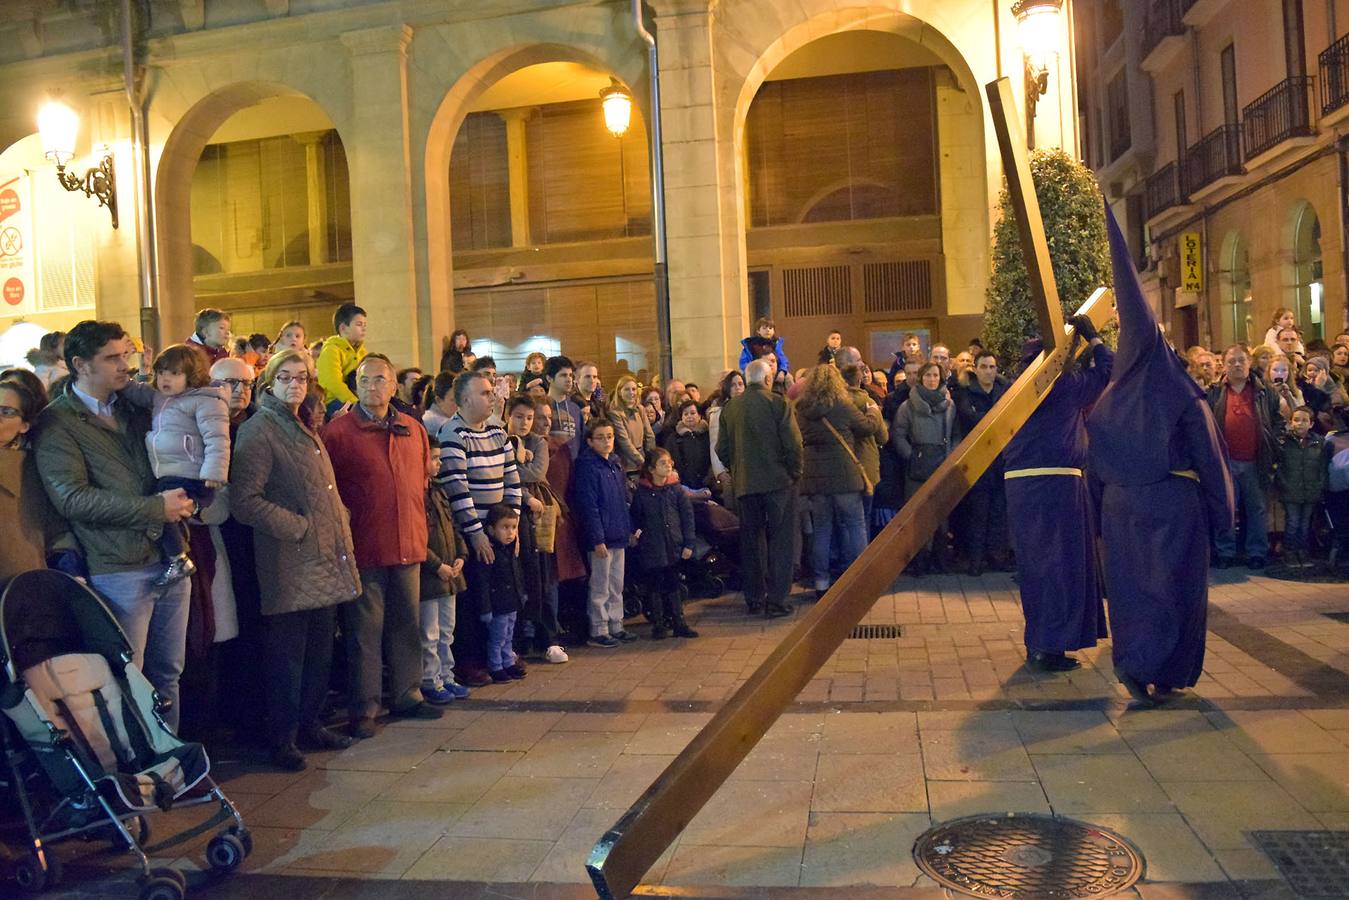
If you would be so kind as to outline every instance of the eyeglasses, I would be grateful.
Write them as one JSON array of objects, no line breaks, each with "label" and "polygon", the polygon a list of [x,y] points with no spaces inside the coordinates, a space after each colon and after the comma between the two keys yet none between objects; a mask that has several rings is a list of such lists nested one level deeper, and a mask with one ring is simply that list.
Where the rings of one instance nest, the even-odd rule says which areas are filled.
[{"label": "eyeglasses", "polygon": [[219,379],[219,383],[229,387],[232,392],[236,393],[241,392],[252,387],[252,382],[247,379],[229,378]]},{"label": "eyeglasses", "polygon": [[295,375],[283,374],[275,375],[274,380],[280,384],[287,385],[292,383],[307,384],[310,379],[307,374]]},{"label": "eyeglasses", "polygon": [[0,419],[8,419],[21,418],[22,414],[21,410],[11,406],[0,405]]}]

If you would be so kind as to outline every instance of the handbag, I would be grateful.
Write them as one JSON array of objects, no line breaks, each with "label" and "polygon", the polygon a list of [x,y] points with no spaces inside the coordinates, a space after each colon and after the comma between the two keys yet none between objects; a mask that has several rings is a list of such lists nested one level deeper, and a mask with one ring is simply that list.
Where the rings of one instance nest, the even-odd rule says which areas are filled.
[{"label": "handbag", "polygon": [[860,461],[850,445],[826,417],[820,419],[843,448],[852,462],[864,485],[863,496],[871,496],[874,492],[874,485],[868,477]]},{"label": "handbag", "polygon": [[942,444],[919,443],[913,445],[913,450],[908,466],[907,477],[913,481],[924,482],[934,474],[946,458],[946,446]]},{"label": "handbag", "polygon": [[535,544],[538,550],[544,553],[554,553],[557,527],[563,511],[559,499],[546,483],[540,482],[532,486],[531,493],[542,502],[543,507],[534,523]]}]

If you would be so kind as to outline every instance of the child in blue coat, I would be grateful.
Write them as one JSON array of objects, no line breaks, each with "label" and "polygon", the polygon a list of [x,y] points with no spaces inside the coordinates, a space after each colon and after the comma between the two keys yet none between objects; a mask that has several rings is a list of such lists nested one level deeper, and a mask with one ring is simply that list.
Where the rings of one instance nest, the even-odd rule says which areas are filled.
[{"label": "child in blue coat", "polygon": [[632,535],[628,509],[627,485],[621,464],[614,453],[615,435],[613,424],[605,417],[593,417],[586,428],[586,446],[578,455],[572,475],[570,494],[572,510],[580,535],[581,546],[588,552],[590,567],[589,592],[590,646],[612,648],[637,638],[623,628],[623,595],[625,552]]},{"label": "child in blue coat", "polygon": [[635,574],[651,600],[652,640],[662,640],[671,632],[677,637],[696,638],[698,633],[687,626],[683,615],[684,587],[678,568],[680,563],[691,558],[695,541],[694,516],[691,500],[675,471],[671,454],[662,447],[648,452],[641,468],[631,507],[631,517],[636,528],[637,541],[634,551]]},{"label": "child in blue coat", "polygon": [[777,359],[779,373],[786,373],[790,378],[790,371],[789,361],[785,352],[783,339],[776,335],[775,323],[770,318],[762,317],[756,321],[755,334],[742,339],[742,350],[739,360],[739,368],[742,372],[755,357],[750,347],[750,343],[756,335],[760,338],[771,342]]}]

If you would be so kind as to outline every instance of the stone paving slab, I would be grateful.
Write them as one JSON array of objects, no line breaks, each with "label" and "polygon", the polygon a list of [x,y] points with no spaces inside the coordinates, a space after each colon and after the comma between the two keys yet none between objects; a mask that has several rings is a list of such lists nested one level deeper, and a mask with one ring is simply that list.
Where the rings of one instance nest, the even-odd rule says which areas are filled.
[{"label": "stone paving slab", "polygon": [[[1130,895],[1150,899],[1283,896],[1277,872],[1245,835],[1256,828],[1349,828],[1349,626],[1323,614],[1349,609],[1349,586],[1295,584],[1228,570],[1215,574],[1207,660],[1200,685],[1163,709],[1136,711],[1110,673],[1110,642],[1079,654],[1081,670],[1047,675],[1026,670],[1016,587],[1008,575],[904,579],[875,605],[865,621],[903,625],[897,640],[847,640],[649,874],[643,896],[816,898],[943,897],[911,862],[912,840],[935,823],[981,812],[1037,812],[1071,816],[1116,830],[1140,847],[1148,863],[1146,878]],[[773,648],[794,620],[750,619],[730,597],[690,607],[703,638],[639,643],[608,652],[578,648],[566,666],[533,665],[525,681],[479,689],[436,722],[389,722],[376,737],[341,753],[314,754],[306,773],[279,773],[217,751],[216,774],[247,815],[257,848],[244,876],[203,896],[388,896],[570,898],[594,896],[582,868],[588,848],[650,784]],[[124,858],[71,847],[75,872],[95,874],[67,896],[114,896],[127,887]],[[173,864],[194,872],[203,837]]]}]

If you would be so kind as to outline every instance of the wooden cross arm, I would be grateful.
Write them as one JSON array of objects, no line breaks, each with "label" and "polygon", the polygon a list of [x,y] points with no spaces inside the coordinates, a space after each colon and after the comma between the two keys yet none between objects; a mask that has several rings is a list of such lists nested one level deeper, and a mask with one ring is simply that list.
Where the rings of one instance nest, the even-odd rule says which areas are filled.
[{"label": "wooden cross arm", "polygon": [[[600,898],[628,897],[651,866],[696,815],[838,647],[940,525],[1036,409],[1066,364],[1072,330],[1070,326],[1053,349],[1042,353],[1009,388],[1007,392],[815,606],[793,628],[773,652],[590,852],[587,868]],[[1113,294],[1102,287],[1080,309],[1100,329],[1113,315]]]}]

